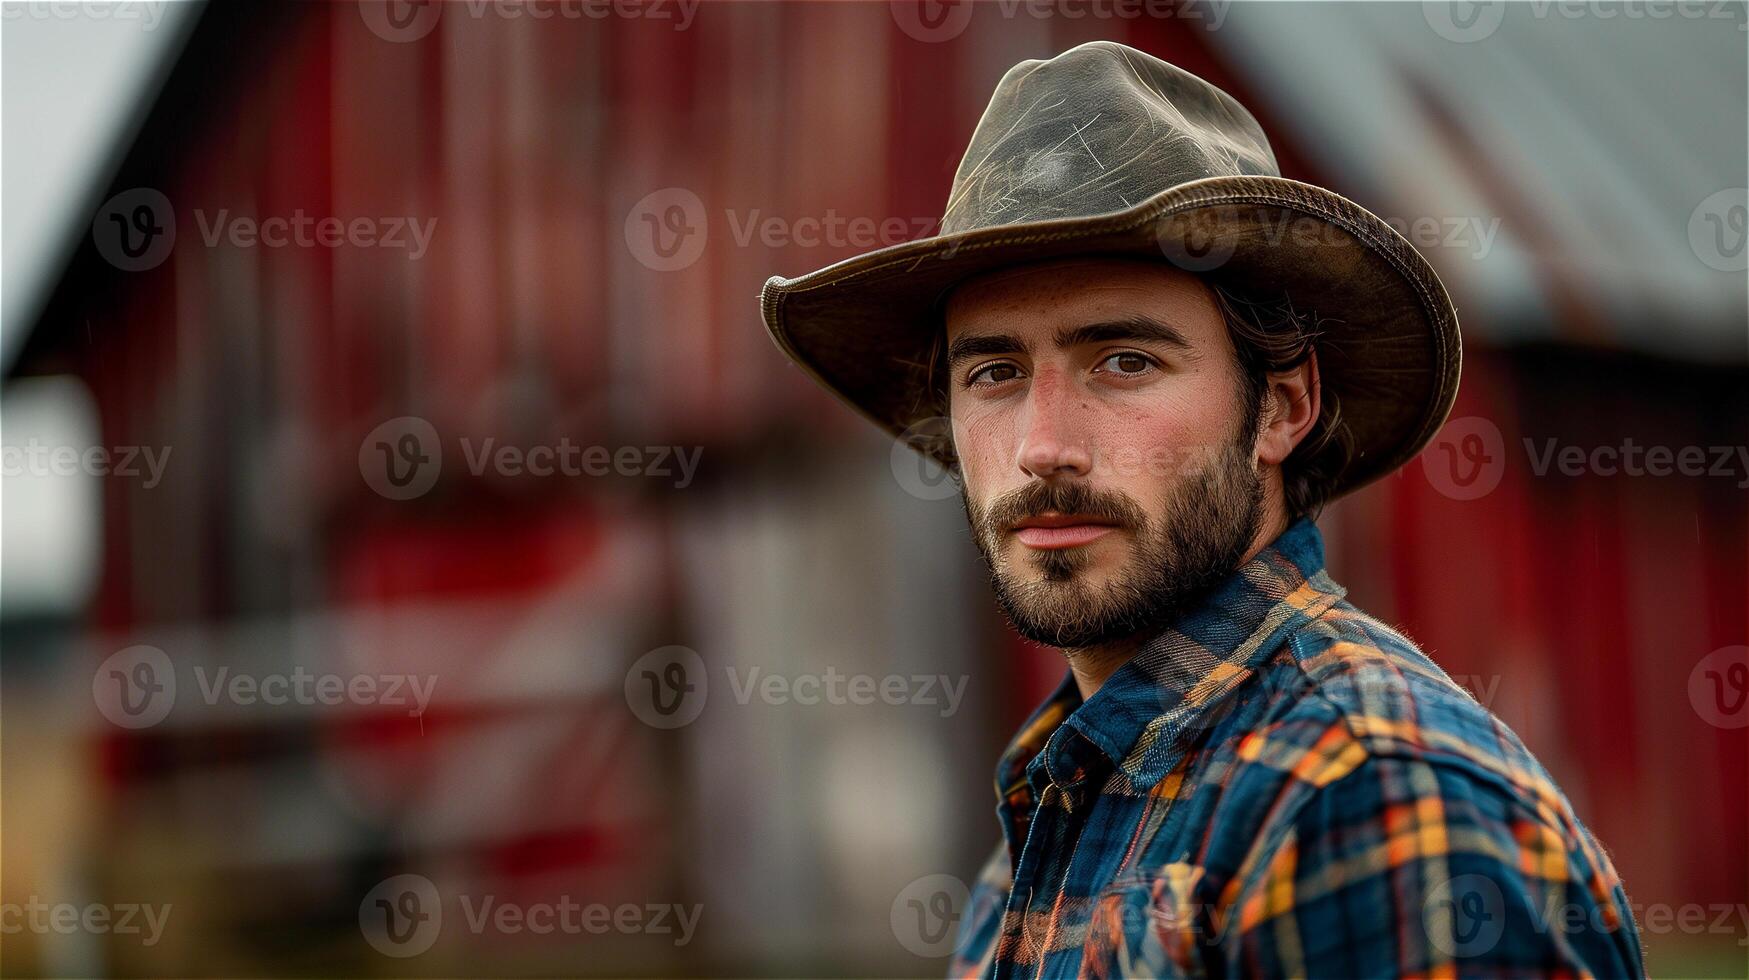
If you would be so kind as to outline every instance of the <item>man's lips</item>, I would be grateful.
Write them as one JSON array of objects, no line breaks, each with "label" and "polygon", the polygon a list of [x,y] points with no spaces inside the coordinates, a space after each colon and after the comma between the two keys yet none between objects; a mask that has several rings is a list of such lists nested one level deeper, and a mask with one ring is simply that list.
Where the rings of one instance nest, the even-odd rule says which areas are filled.
[{"label": "man's lips", "polygon": [[1105,519],[1087,515],[1071,514],[1046,514],[1025,519],[1017,523],[1012,530],[1016,537],[1028,547],[1044,550],[1061,549],[1086,545],[1117,529],[1116,525]]}]

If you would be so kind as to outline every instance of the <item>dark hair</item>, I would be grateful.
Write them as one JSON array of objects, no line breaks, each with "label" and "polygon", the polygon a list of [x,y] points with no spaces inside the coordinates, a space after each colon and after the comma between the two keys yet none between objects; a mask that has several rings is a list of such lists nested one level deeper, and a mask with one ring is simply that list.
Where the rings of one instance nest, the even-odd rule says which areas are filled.
[{"label": "dark hair", "polygon": [[[1254,427],[1260,420],[1261,405],[1268,389],[1268,374],[1296,369],[1312,357],[1325,333],[1316,312],[1295,310],[1291,297],[1282,292],[1268,293],[1210,283],[1237,355],[1248,402],[1246,419]],[[1339,400],[1334,392],[1324,385],[1320,391],[1320,412],[1311,429],[1282,464],[1284,504],[1290,518],[1306,515],[1316,516],[1328,500],[1336,481],[1353,459],[1352,435],[1341,421]]]},{"label": "dark hair", "polygon": [[[1324,333],[1316,312],[1296,310],[1288,294],[1240,288],[1204,280],[1212,290],[1237,355],[1243,389],[1245,423],[1256,430],[1270,374],[1300,367],[1315,353]],[[1284,503],[1290,519],[1305,515],[1316,517],[1330,497],[1336,481],[1353,459],[1352,436],[1341,420],[1338,399],[1328,387],[1322,387],[1319,419],[1282,465]],[[947,418],[949,406],[945,330],[936,330],[924,366],[926,379],[920,393],[919,418]],[[949,426],[914,427],[913,446],[957,467]]]}]

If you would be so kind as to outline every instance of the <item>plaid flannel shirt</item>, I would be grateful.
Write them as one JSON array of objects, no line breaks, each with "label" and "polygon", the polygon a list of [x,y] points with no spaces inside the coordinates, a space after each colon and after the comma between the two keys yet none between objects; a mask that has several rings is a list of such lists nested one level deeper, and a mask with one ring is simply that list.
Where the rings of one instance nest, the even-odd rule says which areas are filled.
[{"label": "plaid flannel shirt", "polygon": [[1117,672],[1083,704],[1071,675],[1022,728],[997,766],[998,814],[1006,840],[983,871],[961,920],[952,970],[955,976],[1623,976],[1644,975],[1639,937],[1621,884],[1604,850],[1577,819],[1564,796],[1518,738],[1404,637],[1350,605],[1324,569],[1322,541],[1314,524],[1301,519]]}]

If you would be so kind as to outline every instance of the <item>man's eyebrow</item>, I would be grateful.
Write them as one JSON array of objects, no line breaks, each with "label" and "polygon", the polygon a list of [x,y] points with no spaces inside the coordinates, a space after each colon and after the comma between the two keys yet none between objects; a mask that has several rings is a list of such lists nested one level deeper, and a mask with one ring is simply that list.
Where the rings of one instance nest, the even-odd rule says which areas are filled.
[{"label": "man's eyebrow", "polygon": [[1116,341],[1152,341],[1185,351],[1195,350],[1180,328],[1145,314],[1132,314],[1120,318],[1058,330],[1052,341],[1060,348],[1086,344]]},{"label": "man's eyebrow", "polygon": [[[1155,318],[1142,314],[1132,314],[1123,317],[1058,330],[1052,337],[1054,345],[1059,348],[1114,341],[1152,341],[1185,351],[1193,351],[1194,347],[1179,328]],[[960,338],[948,345],[947,364],[953,366],[971,358],[1030,353],[1031,347],[1012,334],[980,334]]]},{"label": "man's eyebrow", "polygon": [[947,362],[950,367],[969,359],[977,357],[1006,355],[1026,352],[1030,349],[1016,336],[1008,334],[984,334],[962,337],[952,342],[948,347]]}]

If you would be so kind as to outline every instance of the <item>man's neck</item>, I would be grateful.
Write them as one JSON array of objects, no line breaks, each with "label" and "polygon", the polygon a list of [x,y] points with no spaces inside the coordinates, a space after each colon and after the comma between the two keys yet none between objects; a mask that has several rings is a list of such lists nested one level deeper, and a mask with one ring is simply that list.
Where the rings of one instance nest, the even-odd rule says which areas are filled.
[{"label": "man's neck", "polygon": [[1063,650],[1083,701],[1090,699],[1111,676],[1134,656],[1144,642],[1139,636],[1116,642],[1090,647]]},{"label": "man's neck", "polygon": [[[1150,637],[1137,635],[1110,643],[1080,648],[1067,648],[1063,650],[1083,701],[1091,699],[1109,678],[1133,657]],[[1291,521],[1279,513],[1263,522],[1250,546],[1236,567],[1241,567],[1252,559],[1286,530]]]}]

